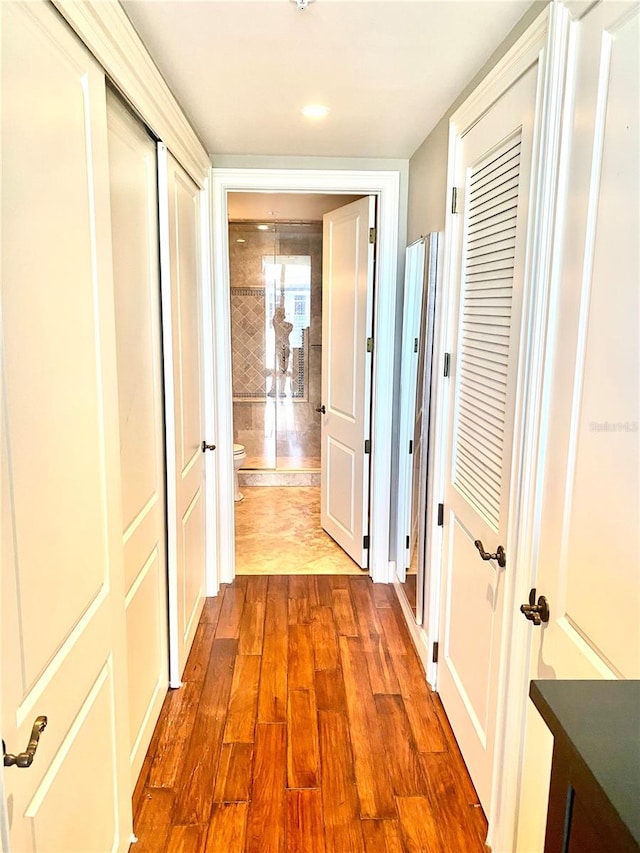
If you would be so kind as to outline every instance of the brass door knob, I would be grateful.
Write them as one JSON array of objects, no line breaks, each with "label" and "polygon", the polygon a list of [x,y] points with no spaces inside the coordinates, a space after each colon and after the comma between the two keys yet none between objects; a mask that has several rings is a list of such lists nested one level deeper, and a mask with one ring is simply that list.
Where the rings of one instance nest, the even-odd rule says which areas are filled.
[{"label": "brass door knob", "polygon": [[47,716],[38,716],[33,725],[30,739],[25,751],[16,755],[6,752],[5,742],[2,740],[3,750],[3,762],[5,767],[14,766],[21,768],[29,768],[33,762],[41,734],[47,724]]},{"label": "brass door knob", "polygon": [[485,552],[482,541],[480,540],[475,540],[474,544],[479,552],[481,559],[485,561],[496,560],[499,566],[503,569],[506,565],[506,553],[503,546],[499,545],[495,553]]},{"label": "brass door knob", "polygon": [[547,600],[544,596],[540,596],[536,602],[536,588],[530,590],[528,604],[522,604],[519,611],[524,614],[526,619],[533,622],[534,625],[538,626],[542,623],[548,623],[550,616],[550,610]]}]

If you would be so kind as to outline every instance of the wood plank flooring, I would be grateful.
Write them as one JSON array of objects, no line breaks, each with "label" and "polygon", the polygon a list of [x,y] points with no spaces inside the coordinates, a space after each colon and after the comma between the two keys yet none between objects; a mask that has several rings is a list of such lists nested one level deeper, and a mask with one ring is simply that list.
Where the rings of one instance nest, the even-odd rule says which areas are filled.
[{"label": "wood plank flooring", "polygon": [[438,698],[428,689],[392,587],[372,584],[366,576],[312,576],[241,576],[206,603],[183,678],[184,686],[168,693],[134,796],[134,853],[470,853],[485,851],[486,821]]}]

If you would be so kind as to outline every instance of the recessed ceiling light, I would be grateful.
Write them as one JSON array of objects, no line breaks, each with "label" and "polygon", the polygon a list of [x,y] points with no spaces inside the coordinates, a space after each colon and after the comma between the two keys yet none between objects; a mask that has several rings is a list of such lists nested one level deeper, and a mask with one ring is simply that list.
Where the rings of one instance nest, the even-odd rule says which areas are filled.
[{"label": "recessed ceiling light", "polygon": [[329,108],[323,105],[317,104],[311,104],[305,106],[302,110],[303,115],[308,118],[318,119],[326,117],[329,111]]},{"label": "recessed ceiling light", "polygon": [[238,243],[244,243],[247,241],[243,238],[237,238],[236,241]]},{"label": "recessed ceiling light", "polygon": [[264,231],[269,230],[270,226],[266,224],[259,224],[258,226],[257,224],[257,229],[260,230]]}]

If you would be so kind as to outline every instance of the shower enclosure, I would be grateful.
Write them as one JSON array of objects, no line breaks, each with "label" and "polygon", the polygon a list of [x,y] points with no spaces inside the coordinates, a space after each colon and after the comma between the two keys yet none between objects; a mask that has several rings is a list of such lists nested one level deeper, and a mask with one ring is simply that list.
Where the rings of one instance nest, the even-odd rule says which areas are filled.
[{"label": "shower enclosure", "polygon": [[247,457],[242,468],[257,471],[318,471],[320,467],[320,415],[315,409],[320,406],[321,385],[322,305],[322,222],[229,222],[233,412],[235,442],[244,445]]}]

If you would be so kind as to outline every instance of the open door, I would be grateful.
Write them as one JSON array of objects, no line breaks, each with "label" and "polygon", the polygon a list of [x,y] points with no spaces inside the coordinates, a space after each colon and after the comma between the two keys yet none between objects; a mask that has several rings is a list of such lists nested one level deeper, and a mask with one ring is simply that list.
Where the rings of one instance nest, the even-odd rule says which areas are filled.
[{"label": "open door", "polygon": [[321,478],[321,523],[323,528],[362,569],[368,566],[369,457],[365,443],[370,437],[370,404],[372,353],[367,341],[372,334],[375,215],[375,198],[371,195],[324,215],[323,252],[323,318]]}]

